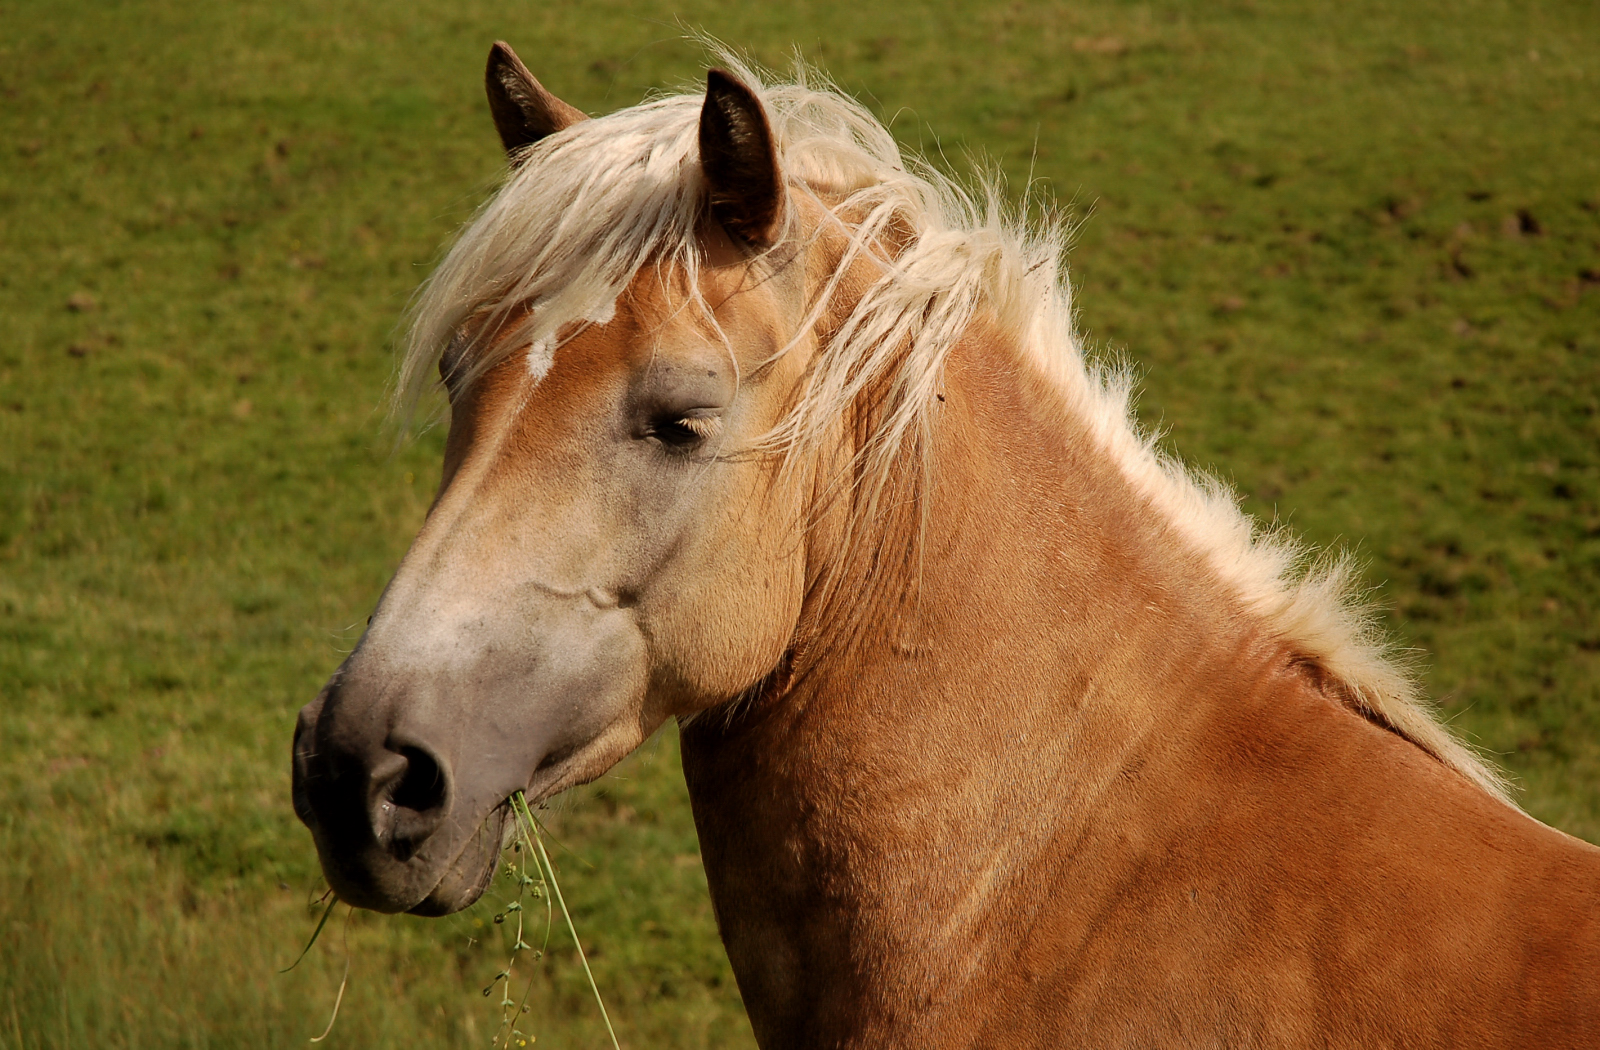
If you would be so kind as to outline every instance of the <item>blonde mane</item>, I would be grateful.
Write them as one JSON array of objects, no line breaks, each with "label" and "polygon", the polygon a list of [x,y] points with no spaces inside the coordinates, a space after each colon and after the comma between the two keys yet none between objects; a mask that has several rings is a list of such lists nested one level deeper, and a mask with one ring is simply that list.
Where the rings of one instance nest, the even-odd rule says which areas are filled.
[{"label": "blonde mane", "polygon": [[[866,291],[818,357],[800,402],[764,443],[775,451],[804,451],[868,391],[881,398],[881,422],[862,455],[876,485],[862,502],[862,518],[870,521],[883,480],[909,441],[925,447],[946,358],[980,310],[1014,340],[1060,392],[1068,412],[1083,420],[1138,493],[1270,629],[1323,671],[1364,715],[1411,741],[1501,800],[1509,801],[1502,777],[1442,727],[1378,630],[1347,555],[1317,557],[1282,530],[1265,528],[1238,508],[1235,494],[1220,480],[1191,471],[1161,449],[1133,418],[1130,372],[1089,361],[1074,332],[1062,223],[1009,214],[997,179],[985,177],[974,192],[901,153],[889,130],[862,107],[802,67],[793,82],[773,85],[726,53],[717,57],[760,94],[774,129],[789,195],[789,230],[796,230],[797,200],[815,201],[847,236],[851,255],[878,258],[885,275]],[[465,356],[476,374],[515,348],[527,348],[530,369],[541,375],[564,338],[609,315],[610,306],[646,264],[666,262],[684,269],[689,289],[697,288],[704,198],[696,132],[703,95],[689,91],[574,125],[531,146],[503,186],[470,223],[418,296],[398,380],[395,405],[403,415],[429,387],[438,357],[458,334],[492,331],[515,317],[515,329]],[[809,323],[822,316],[837,288],[829,283],[810,307]],[[890,230],[911,237],[890,259],[880,245]]]}]

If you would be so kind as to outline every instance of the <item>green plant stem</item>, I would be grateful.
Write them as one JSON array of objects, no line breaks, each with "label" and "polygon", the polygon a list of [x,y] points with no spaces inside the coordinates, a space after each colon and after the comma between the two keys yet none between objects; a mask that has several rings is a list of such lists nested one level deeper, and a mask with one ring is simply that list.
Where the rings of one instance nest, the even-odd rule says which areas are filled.
[{"label": "green plant stem", "polygon": [[552,865],[545,850],[538,826],[526,802],[525,796],[519,791],[512,796],[513,808],[526,844],[531,830],[532,845],[536,847],[539,860],[568,927],[609,1035],[614,1050],[620,1050],[620,1045],[578,935],[561,891]]}]

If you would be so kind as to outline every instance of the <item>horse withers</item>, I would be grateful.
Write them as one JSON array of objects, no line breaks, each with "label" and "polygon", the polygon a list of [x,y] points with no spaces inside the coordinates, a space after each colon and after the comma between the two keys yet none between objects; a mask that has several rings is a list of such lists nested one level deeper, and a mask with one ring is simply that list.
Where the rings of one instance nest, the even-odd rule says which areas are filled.
[{"label": "horse withers", "polygon": [[765,87],[746,69],[710,72],[706,89],[591,119],[549,94],[502,44],[487,69],[490,104],[512,171],[423,289],[398,394],[411,400],[438,374],[450,400],[450,429],[436,501],[357,647],[299,719],[293,793],[336,894],[360,908],[440,916],[471,904],[493,876],[514,791],[536,802],[602,774],[671,717],[680,720],[683,760],[716,914],[758,1041],[765,1047],[1571,1047],[1600,1044],[1600,852],[1517,811],[1495,774],[1437,724],[1353,602],[1342,562],[1312,562],[1282,534],[1260,532],[1223,488],[1164,457],[1131,421],[1126,375],[1093,367],[1074,339],[1059,228],[1007,219],[994,189],[973,194],[903,159],[886,129],[851,100],[807,82]]}]

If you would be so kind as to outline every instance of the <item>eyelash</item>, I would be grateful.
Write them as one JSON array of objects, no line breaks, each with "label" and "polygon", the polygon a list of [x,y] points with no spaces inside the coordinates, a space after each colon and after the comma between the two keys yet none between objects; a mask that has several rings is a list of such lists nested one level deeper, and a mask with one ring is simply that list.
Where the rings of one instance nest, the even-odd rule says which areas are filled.
[{"label": "eyelash", "polygon": [[720,418],[713,416],[687,416],[683,417],[664,417],[652,423],[645,435],[654,438],[670,448],[686,449],[712,437],[720,430]]}]

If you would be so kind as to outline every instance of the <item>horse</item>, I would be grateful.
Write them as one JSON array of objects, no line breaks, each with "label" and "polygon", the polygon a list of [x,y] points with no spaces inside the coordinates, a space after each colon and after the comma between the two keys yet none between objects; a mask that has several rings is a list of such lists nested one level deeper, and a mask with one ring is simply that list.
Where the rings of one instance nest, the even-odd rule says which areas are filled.
[{"label": "horse", "polygon": [[442,384],[450,419],[437,497],[356,647],[299,717],[293,745],[293,797],[336,895],[356,907],[437,917],[470,905],[493,877],[516,791],[535,803],[603,774],[670,718],[680,725],[683,765],[716,918],[761,1047],[1566,1047],[1600,1045],[1600,850],[1531,819],[1510,802],[1501,776],[1442,727],[1361,606],[1350,566],[1252,522],[1225,486],[1182,467],[1132,421],[1127,372],[1087,358],[1074,331],[1061,223],[1017,214],[994,186],[969,187],[904,157],[881,122],[810,72],[773,85],[726,55],[704,87],[592,119],[548,92],[504,43],[493,47],[485,81],[509,173],[418,294],[396,388],[402,406]]}]

